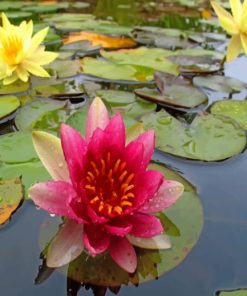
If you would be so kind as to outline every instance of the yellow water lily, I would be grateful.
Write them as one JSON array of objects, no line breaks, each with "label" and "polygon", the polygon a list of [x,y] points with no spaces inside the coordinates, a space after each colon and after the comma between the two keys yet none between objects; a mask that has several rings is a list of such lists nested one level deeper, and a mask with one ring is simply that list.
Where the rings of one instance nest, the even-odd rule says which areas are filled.
[{"label": "yellow water lily", "polygon": [[243,50],[247,56],[247,0],[246,0],[242,4],[240,0],[230,0],[232,15],[222,7],[215,1],[211,1],[211,5],[213,6],[214,10],[218,17],[221,25],[228,34],[232,36],[227,50],[226,61],[230,61],[236,58]]},{"label": "yellow water lily", "polygon": [[4,85],[10,84],[19,79],[27,83],[30,74],[41,77],[49,77],[48,72],[41,66],[48,64],[54,60],[59,54],[47,51],[46,52],[44,47],[41,43],[47,35],[49,29],[48,27],[41,30],[32,37],[33,33],[33,21],[28,22],[24,21],[18,26],[12,25],[9,21],[6,15],[2,12],[2,27],[0,27],[0,80],[3,80]]}]

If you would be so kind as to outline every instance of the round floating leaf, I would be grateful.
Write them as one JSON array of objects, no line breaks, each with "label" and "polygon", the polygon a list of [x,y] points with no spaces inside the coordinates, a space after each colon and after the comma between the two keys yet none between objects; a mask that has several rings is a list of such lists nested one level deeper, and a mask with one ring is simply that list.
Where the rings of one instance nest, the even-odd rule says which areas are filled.
[{"label": "round floating leaf", "polygon": [[0,162],[9,163],[20,163],[32,161],[38,159],[38,157],[33,147],[31,132],[15,132],[0,136]]},{"label": "round floating leaf", "polygon": [[65,78],[69,77],[74,76],[81,73],[81,67],[79,63],[75,61],[69,61],[71,60],[65,61],[63,61],[57,60],[47,66],[46,68],[51,69],[55,72],[55,75],[59,78]]},{"label": "round floating leaf", "polygon": [[224,116],[208,114],[201,114],[196,117],[190,126],[186,126],[164,110],[159,112],[148,115],[142,118],[145,129],[155,129],[156,133],[156,142],[157,148],[165,152],[182,157],[191,159],[207,161],[214,161],[223,160],[238,154],[244,150],[246,143],[246,136],[244,130],[233,120]]},{"label": "round floating leaf", "polygon": [[139,89],[135,91],[136,94],[148,100],[153,101],[159,104],[168,105],[176,107],[191,108],[197,107],[203,103],[207,102],[207,96],[200,90],[197,87],[193,86],[190,80],[164,73],[160,72],[156,72],[154,76],[159,92],[155,89]]},{"label": "round floating leaf", "polygon": [[199,77],[194,77],[193,81],[194,85],[195,85],[206,88],[216,91],[227,93],[235,92],[239,92],[246,88],[246,84],[237,79],[229,77],[214,75],[211,76],[203,77],[197,76]]},{"label": "round floating leaf", "polygon": [[5,97],[0,97],[0,119],[1,119],[7,116],[15,111],[19,108],[20,104],[20,103],[19,99],[15,96],[3,96]]},{"label": "round floating leaf", "polygon": [[165,50],[156,48],[150,48],[142,47],[137,49],[123,50],[109,52],[105,51],[101,51],[102,56],[112,61],[122,65],[129,65],[150,68],[154,71],[160,71],[176,75],[179,73],[178,65],[165,58],[170,55],[170,51]]},{"label": "round floating leaf", "polygon": [[49,13],[53,13],[57,11],[58,9],[57,5],[43,5],[40,4],[36,5],[29,5],[21,9],[24,11],[31,12],[36,14]]},{"label": "round floating leaf", "polygon": [[16,210],[19,206],[23,199],[23,188],[22,183],[20,178],[15,178],[17,179],[9,180],[1,180],[0,178],[0,225],[3,224],[10,219],[11,216]]},{"label": "round floating leaf", "polygon": [[96,92],[96,95],[100,97],[105,100],[112,106],[124,105],[132,103],[136,101],[136,97],[132,92],[113,90],[100,90]]},{"label": "round floating leaf", "polygon": [[106,79],[113,80],[124,80],[137,81],[137,79],[135,76],[136,72],[135,68],[128,65],[120,65],[107,61],[90,58],[85,58],[82,60],[82,64],[83,72],[86,74]]},{"label": "round floating leaf", "polygon": [[43,99],[41,100],[35,100],[31,102],[31,103],[24,106],[17,115],[15,119],[15,123],[18,129],[21,130],[25,130],[34,128],[37,121],[39,121],[49,112],[61,109],[66,105],[66,101],[62,101],[48,100]]},{"label": "round floating leaf", "polygon": [[227,100],[223,101],[218,101],[213,104],[210,109],[211,114],[219,114],[224,115],[233,119],[239,123],[243,128],[247,130],[247,101],[230,100]]},{"label": "round floating leaf", "polygon": [[0,83],[0,95],[13,94],[27,91],[29,88],[29,84],[28,82],[26,83],[19,81],[17,81],[12,84],[8,85],[2,85],[4,84]]},{"label": "round floating leaf", "polygon": [[28,190],[34,183],[47,181],[52,179],[51,177],[46,170],[41,162],[37,160],[34,160],[36,161],[17,164],[9,164],[1,165],[0,168],[0,179],[5,179],[22,177],[22,182],[24,186],[25,192],[25,198],[28,198],[27,192]]},{"label": "round floating leaf", "polygon": [[[187,181],[175,172],[162,165],[154,163],[150,165],[150,169],[159,170],[164,173],[167,179],[174,179],[182,182],[185,188],[183,196],[179,199],[175,205],[165,211],[165,215],[170,222],[164,222],[169,230],[172,248],[165,250],[149,250],[136,248],[138,259],[138,267],[136,273],[130,277],[128,273],[121,269],[111,258],[107,253],[94,257],[90,257],[87,253],[83,252],[77,259],[70,263],[67,274],[68,277],[80,283],[97,285],[111,287],[117,287],[128,283],[138,284],[158,277],[174,268],[182,262],[197,242],[201,232],[203,224],[203,213],[200,201],[195,190],[194,186]],[[55,224],[54,219],[47,226],[46,222],[46,228],[42,227],[41,237],[43,246],[48,243],[44,240],[45,236],[50,235],[51,223]],[[46,230],[47,234],[45,235]]]},{"label": "round floating leaf", "polygon": [[216,295],[220,296],[246,296],[247,294],[247,289],[239,289],[241,290],[226,291],[218,292],[220,293]]}]

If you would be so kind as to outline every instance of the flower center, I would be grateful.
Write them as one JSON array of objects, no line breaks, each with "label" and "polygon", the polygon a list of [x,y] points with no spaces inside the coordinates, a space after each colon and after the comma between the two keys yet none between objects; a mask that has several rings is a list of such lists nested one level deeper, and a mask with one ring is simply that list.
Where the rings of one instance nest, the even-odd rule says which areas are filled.
[{"label": "flower center", "polygon": [[120,158],[114,160],[110,152],[108,152],[105,157],[101,158],[97,163],[94,160],[90,161],[89,166],[86,177],[86,183],[84,187],[88,198],[90,203],[97,213],[103,215],[112,217],[121,215],[129,208],[133,206],[133,200],[135,197],[134,190],[135,186],[133,182],[135,177],[135,175],[127,170],[126,166],[127,166],[126,162],[121,160]]},{"label": "flower center", "polygon": [[10,65],[15,65],[19,64],[23,53],[23,42],[22,37],[18,36],[15,33],[7,38],[3,44],[3,51],[4,49],[3,55],[5,62]]}]

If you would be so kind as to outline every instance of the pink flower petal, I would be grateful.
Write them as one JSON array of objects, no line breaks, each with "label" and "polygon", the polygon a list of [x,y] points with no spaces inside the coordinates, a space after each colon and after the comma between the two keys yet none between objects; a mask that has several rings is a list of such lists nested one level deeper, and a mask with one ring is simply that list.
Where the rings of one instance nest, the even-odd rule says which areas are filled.
[{"label": "pink flower petal", "polygon": [[146,202],[139,210],[140,212],[145,213],[155,213],[163,210],[172,206],[183,193],[184,189],[184,186],[180,183],[176,181],[166,180],[164,180],[157,193],[154,197]]},{"label": "pink flower petal", "polygon": [[130,273],[136,272],[135,271],[137,267],[137,258],[136,253],[134,248],[129,242],[126,238],[124,238],[112,237],[110,246],[109,251],[110,254],[112,258],[121,268]]},{"label": "pink flower petal", "polygon": [[144,149],[143,156],[143,164],[146,168],[149,163],[154,152],[155,142],[155,132],[152,130],[146,132],[141,134],[135,141],[135,142],[139,142],[143,144]]},{"label": "pink flower petal", "polygon": [[87,144],[82,137],[76,130],[65,124],[61,124],[61,140],[64,154],[68,167],[70,174],[71,179],[75,187],[79,183],[83,175],[84,169],[84,159],[87,152]]},{"label": "pink flower petal", "polygon": [[105,128],[109,122],[108,112],[104,104],[101,99],[97,97],[93,101],[90,107],[87,115],[86,128],[86,139],[88,142],[93,133],[96,129],[97,128],[105,129]]},{"label": "pink flower petal", "polygon": [[83,225],[77,223],[72,220],[68,219],[61,227],[56,235],[51,242],[48,248],[47,258],[46,263],[48,267],[55,268],[60,267],[69,263],[78,257],[84,249],[82,237],[83,237]]},{"label": "pink flower petal", "polygon": [[83,240],[85,248],[86,248],[91,256],[95,256],[103,252],[108,249],[110,242],[110,237],[103,228],[101,228],[99,224],[85,224],[84,227],[84,233]]},{"label": "pink flower petal", "polygon": [[124,158],[133,172],[139,172],[143,170],[143,149],[144,149],[142,144],[137,142],[130,142],[132,143],[128,144],[124,152]]},{"label": "pink flower petal", "polygon": [[105,133],[106,133],[109,146],[112,147],[116,148],[120,150],[124,148],[125,144],[125,128],[123,120],[120,114],[116,114],[110,121],[106,128],[105,129]]},{"label": "pink flower petal", "polygon": [[62,216],[66,216],[70,217],[71,215],[70,210],[68,206],[68,201],[71,199],[76,199],[77,195],[73,188],[69,183],[61,181],[49,181],[51,182],[38,183],[33,186],[29,189],[29,195],[36,205],[41,208],[49,212],[50,213]]},{"label": "pink flower petal", "polygon": [[92,138],[91,136],[91,138],[89,143],[88,144],[88,155],[90,155],[94,160],[99,158],[103,156],[106,151],[108,146],[107,138],[105,132],[102,130],[98,128],[94,131]]},{"label": "pink flower petal", "polygon": [[158,249],[156,250],[165,249],[170,249],[171,247],[171,242],[169,236],[165,234],[160,234],[162,235],[158,235],[151,238],[141,238],[128,235],[127,238],[132,245],[142,248],[147,249]]},{"label": "pink flower petal", "polygon": [[91,206],[88,206],[87,211],[88,209],[88,215],[93,223],[103,223],[108,221],[108,219],[107,218],[103,216],[99,216],[94,210]]},{"label": "pink flower petal", "polygon": [[115,219],[111,221],[104,225],[105,230],[109,233],[113,235],[120,236],[125,236],[131,231],[132,227],[132,225],[125,220],[120,218],[119,219]]},{"label": "pink flower petal", "polygon": [[135,192],[136,196],[134,208],[136,209],[143,205],[146,201],[153,197],[158,191],[163,181],[163,177],[162,173],[152,170],[150,170],[138,175],[135,181],[135,186],[136,190]]},{"label": "pink flower petal", "polygon": [[39,131],[34,131],[32,134],[33,143],[36,151],[40,159],[47,170],[53,179],[56,180],[65,181],[70,182],[69,172],[67,166],[64,156],[62,148],[60,139],[53,135],[45,132]]},{"label": "pink flower petal", "polygon": [[135,213],[134,215],[128,217],[128,221],[132,224],[133,227],[130,233],[132,235],[138,237],[149,238],[160,234],[164,232],[163,226],[162,225],[159,219],[154,216],[152,216],[144,214]]}]

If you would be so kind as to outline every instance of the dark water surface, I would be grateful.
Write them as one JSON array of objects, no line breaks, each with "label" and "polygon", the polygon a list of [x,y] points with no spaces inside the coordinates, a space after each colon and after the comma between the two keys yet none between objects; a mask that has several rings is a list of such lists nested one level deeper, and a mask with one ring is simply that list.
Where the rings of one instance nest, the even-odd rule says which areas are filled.
[{"label": "dark water surface", "polygon": [[[214,296],[217,290],[247,287],[247,178],[247,152],[227,161],[216,163],[206,163],[183,160],[156,152],[154,159],[165,163],[181,173],[196,186],[203,205],[205,222],[202,234],[198,243],[190,254],[181,265],[157,280],[142,284],[138,287],[130,286],[121,288],[119,295],[165,296]],[[48,215],[42,211],[38,211],[30,202],[26,202],[15,215],[11,222],[0,231],[0,296],[59,296],[66,295],[66,279],[63,274],[56,272],[46,281],[42,285],[34,286],[34,280],[41,262],[39,258],[40,250],[38,242],[40,226]],[[246,70],[247,58],[241,58],[226,67],[226,74],[240,79],[247,82]],[[104,4],[116,2],[131,5],[131,1],[103,1],[94,7],[98,15]],[[91,291],[81,290],[78,295],[92,295]],[[105,9],[114,9],[110,6],[105,6]],[[129,17],[126,11],[124,17]]]}]

